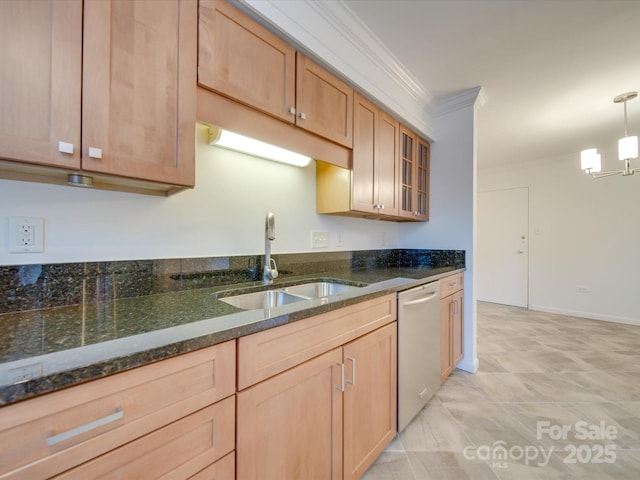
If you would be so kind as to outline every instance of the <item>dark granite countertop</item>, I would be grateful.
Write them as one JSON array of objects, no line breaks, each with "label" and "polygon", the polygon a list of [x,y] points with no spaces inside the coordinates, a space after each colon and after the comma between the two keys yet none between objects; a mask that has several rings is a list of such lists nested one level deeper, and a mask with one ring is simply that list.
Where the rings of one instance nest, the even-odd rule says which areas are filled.
[{"label": "dark granite countertop", "polygon": [[[463,270],[454,266],[438,267],[417,266],[406,268],[371,268],[359,271],[340,271],[278,279],[269,287],[256,283],[244,283],[127,298],[87,305],[68,306],[2,314],[3,329],[0,335],[0,406],[133,368],[319,314],[387,294],[411,288]],[[364,286],[327,298],[305,300],[271,309],[241,310],[218,299],[230,290],[240,293],[328,279]]]}]

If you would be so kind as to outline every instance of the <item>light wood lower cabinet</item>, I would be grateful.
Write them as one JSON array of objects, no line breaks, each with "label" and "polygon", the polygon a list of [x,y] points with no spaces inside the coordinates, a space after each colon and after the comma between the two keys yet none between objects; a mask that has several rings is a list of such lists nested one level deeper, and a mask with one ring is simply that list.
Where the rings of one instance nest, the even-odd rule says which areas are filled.
[{"label": "light wood lower cabinet", "polygon": [[273,378],[265,381],[238,394],[237,469],[239,479],[342,479],[342,426],[343,408],[341,386],[341,372],[342,352],[338,347]]},{"label": "light wood lower cabinet", "polygon": [[395,322],[346,345],[343,350],[344,357],[346,385],[344,395],[344,478],[357,480],[362,476],[396,434],[397,394],[397,325]]},{"label": "light wood lower cabinet", "polygon": [[[172,451],[171,468],[192,462],[195,450],[190,445],[208,436],[207,431],[220,430],[216,442],[229,437],[230,425],[219,429],[199,413],[216,402],[231,396],[235,391],[235,340],[186,354],[4,407],[0,408],[0,479],[22,479],[49,478],[90,462],[100,470],[137,471],[135,464],[137,455],[143,456],[143,448],[114,450],[137,440],[136,445],[152,445]],[[214,457],[223,455],[229,451],[228,442],[226,447],[209,448],[196,463],[204,469]],[[220,417],[233,418],[233,408],[226,403],[207,411]],[[174,447],[163,445],[170,440],[169,435],[180,437]],[[142,478],[132,472],[122,478]],[[192,428],[199,433],[193,438],[189,436]],[[77,478],[94,478],[92,473]],[[122,452],[104,457],[110,451]],[[144,478],[155,478],[145,474]]]},{"label": "light wood lower cabinet", "polygon": [[210,465],[223,456],[233,451],[235,447],[235,398],[229,397],[221,401],[101,456],[54,478],[60,480],[100,478],[137,479],[154,479],[165,478],[188,479]]},{"label": "light wood lower cabinet", "polygon": [[440,379],[442,383],[446,380],[462,359],[464,354],[464,327],[463,302],[464,298],[463,287],[463,273],[441,279],[440,321],[441,343],[441,374]]},{"label": "light wood lower cabinet", "polygon": [[[394,295],[390,295],[239,339],[239,373],[242,374],[244,363],[249,371],[256,365],[281,364],[278,373],[238,393],[237,470],[239,479],[303,478],[308,479],[358,479],[396,434],[397,356],[396,302]],[[334,319],[349,327],[336,334],[331,327]],[[287,359],[296,358],[291,365]],[[304,356],[305,350],[313,353]]]}]

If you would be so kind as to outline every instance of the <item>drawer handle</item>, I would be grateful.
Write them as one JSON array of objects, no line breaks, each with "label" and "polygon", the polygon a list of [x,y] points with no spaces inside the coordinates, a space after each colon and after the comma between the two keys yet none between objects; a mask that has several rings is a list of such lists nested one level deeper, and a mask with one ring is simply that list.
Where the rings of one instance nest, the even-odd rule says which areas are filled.
[{"label": "drawer handle", "polygon": [[453,287],[457,286],[458,282],[451,282],[450,281],[449,286]]},{"label": "drawer handle", "polygon": [[124,415],[121,407],[117,406],[114,413],[93,421],[53,436],[48,436],[47,441],[47,446],[52,446],[64,441],[68,440],[74,437],[90,431],[118,420],[123,419]]}]

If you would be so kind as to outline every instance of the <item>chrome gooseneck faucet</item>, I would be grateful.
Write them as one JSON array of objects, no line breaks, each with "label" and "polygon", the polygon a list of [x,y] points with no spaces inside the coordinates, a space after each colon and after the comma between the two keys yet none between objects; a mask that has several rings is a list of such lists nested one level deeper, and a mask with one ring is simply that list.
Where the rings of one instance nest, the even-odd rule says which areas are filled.
[{"label": "chrome gooseneck faucet", "polygon": [[275,259],[271,258],[271,241],[275,240],[275,217],[273,213],[269,212],[266,217],[265,226],[265,254],[263,274],[263,284],[272,284],[274,279],[278,277],[278,271]]}]

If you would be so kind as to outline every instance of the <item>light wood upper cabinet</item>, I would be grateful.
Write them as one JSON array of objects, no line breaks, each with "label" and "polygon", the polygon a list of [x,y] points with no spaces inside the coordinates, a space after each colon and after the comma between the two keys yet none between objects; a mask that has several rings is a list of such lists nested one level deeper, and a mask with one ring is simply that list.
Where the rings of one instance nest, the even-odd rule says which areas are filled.
[{"label": "light wood upper cabinet", "polygon": [[135,1],[111,1],[87,0],[84,6],[84,44],[83,53],[82,170],[188,186],[194,186],[195,125],[197,5],[196,0]]},{"label": "light wood upper cabinet", "polygon": [[[35,164],[60,166],[75,169],[80,168],[80,133],[82,42],[82,0],[2,0],[0,5],[0,103],[2,110],[0,117],[0,157]],[[70,152],[59,152],[59,146]]]},{"label": "light wood upper cabinet", "polygon": [[198,59],[198,81],[199,85],[299,127],[345,147],[352,148],[353,111],[353,89],[302,54],[295,51],[294,47],[224,0],[200,0]]},{"label": "light wood upper cabinet", "polygon": [[354,97],[354,132],[352,172],[352,199],[351,208],[361,212],[385,215],[397,215],[398,211],[397,205],[398,199],[397,190],[398,122],[362,96],[356,93]]},{"label": "light wood upper cabinet", "polygon": [[195,184],[195,126],[197,0],[135,1],[105,0],[39,0],[26,2],[9,0],[0,2],[0,57],[3,67],[0,77],[0,101],[4,113],[0,122],[0,157],[14,162],[2,164],[1,178],[66,183],[66,173],[77,172],[96,177],[95,185],[104,188],[137,191],[156,194]]},{"label": "light wood upper cabinet", "polygon": [[419,221],[427,221],[429,216],[429,192],[430,170],[430,147],[429,143],[404,126],[400,125],[400,149],[399,178],[400,184],[399,193],[400,197],[399,204],[399,216]]},{"label": "light wood upper cabinet", "polygon": [[286,121],[293,123],[295,118],[295,49],[277,36],[224,0],[200,0],[199,23],[198,66],[198,84],[208,88]]},{"label": "light wood upper cabinet", "polygon": [[353,142],[353,89],[302,54],[297,51],[296,58],[296,125],[347,147],[351,147]]},{"label": "light wood upper cabinet", "polygon": [[391,219],[398,217],[398,160],[399,122],[380,109],[371,102],[357,93],[354,93],[354,116],[352,165],[351,172],[319,161],[317,165],[317,212]]}]

